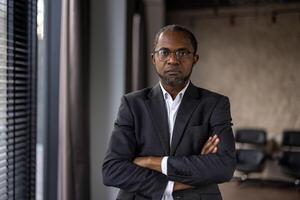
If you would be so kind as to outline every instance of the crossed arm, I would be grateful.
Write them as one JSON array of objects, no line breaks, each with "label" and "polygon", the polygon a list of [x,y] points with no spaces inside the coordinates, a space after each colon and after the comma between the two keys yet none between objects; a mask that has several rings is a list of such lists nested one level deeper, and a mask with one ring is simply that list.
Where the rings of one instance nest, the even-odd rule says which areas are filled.
[{"label": "crossed arm", "polygon": [[231,178],[235,167],[235,157],[234,140],[231,127],[231,118],[229,108],[229,103],[228,99],[222,98],[216,105],[210,117],[210,128],[213,133],[218,133],[218,141],[220,141],[216,150],[211,150],[210,145],[204,147],[199,155],[183,156],[170,156],[168,159],[168,177],[161,173],[160,165],[161,161],[161,157],[136,158],[137,142],[135,136],[134,116],[131,110],[127,99],[124,97],[121,104],[118,115],[111,138],[110,143],[103,165],[102,172],[104,185],[113,186],[124,190],[128,192],[132,192],[154,199],[161,199],[168,181],[175,181],[174,190],[185,189],[192,186],[196,187],[209,184],[227,181]]},{"label": "crossed arm", "polygon": [[[137,165],[141,167],[147,168],[161,173],[162,172],[161,168],[161,164],[163,157],[160,157],[149,156],[145,157],[136,157],[133,162]],[[203,147],[201,151],[201,155],[204,155],[212,153],[216,153],[218,149],[217,145],[218,145],[220,141],[216,134],[213,136],[209,137],[209,138]],[[192,188],[192,186],[178,182],[175,182],[174,185],[173,191],[183,190],[185,189]]]}]

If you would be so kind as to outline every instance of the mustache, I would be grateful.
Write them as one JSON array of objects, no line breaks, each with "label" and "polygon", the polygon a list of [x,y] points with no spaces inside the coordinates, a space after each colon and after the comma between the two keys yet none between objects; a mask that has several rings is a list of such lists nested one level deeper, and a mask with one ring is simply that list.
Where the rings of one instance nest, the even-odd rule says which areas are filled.
[{"label": "mustache", "polygon": [[167,65],[165,71],[166,72],[181,72],[179,65]]},{"label": "mustache", "polygon": [[168,63],[167,68],[177,68],[181,65],[177,64],[169,64]]}]

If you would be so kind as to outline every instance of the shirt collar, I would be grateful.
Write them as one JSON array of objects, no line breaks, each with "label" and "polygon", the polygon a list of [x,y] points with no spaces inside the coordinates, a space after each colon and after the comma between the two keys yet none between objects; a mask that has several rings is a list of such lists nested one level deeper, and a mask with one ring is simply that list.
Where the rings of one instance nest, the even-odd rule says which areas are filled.
[{"label": "shirt collar", "polygon": [[[163,93],[164,99],[167,100],[169,96],[170,98],[171,96],[164,88],[161,83],[161,80],[159,83]],[[186,90],[190,83],[190,81],[188,81],[188,82],[184,88],[179,92],[175,98],[179,95],[180,99],[182,98]]]}]

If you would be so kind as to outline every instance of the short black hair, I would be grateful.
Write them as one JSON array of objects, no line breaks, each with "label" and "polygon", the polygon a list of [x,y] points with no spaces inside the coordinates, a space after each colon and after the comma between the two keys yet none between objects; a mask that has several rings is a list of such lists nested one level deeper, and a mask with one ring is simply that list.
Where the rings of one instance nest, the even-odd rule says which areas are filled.
[{"label": "short black hair", "polygon": [[185,33],[190,40],[194,50],[194,54],[196,54],[197,50],[198,44],[197,40],[195,36],[190,30],[183,26],[175,24],[171,24],[173,25],[168,25],[161,28],[157,33],[154,40],[153,47],[153,51],[154,51],[158,42],[159,37],[163,32],[170,31],[181,32]]}]

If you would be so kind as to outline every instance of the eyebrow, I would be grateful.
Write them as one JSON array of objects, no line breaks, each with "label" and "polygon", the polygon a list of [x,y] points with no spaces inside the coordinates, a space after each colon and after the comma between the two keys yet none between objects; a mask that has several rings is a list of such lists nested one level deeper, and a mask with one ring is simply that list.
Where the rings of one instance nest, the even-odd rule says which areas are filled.
[{"label": "eyebrow", "polygon": [[[191,51],[187,48],[182,48],[184,47],[173,50],[175,51],[182,50],[186,50]],[[170,49],[165,47],[162,47],[157,50],[164,50],[165,49],[170,51]]]}]

